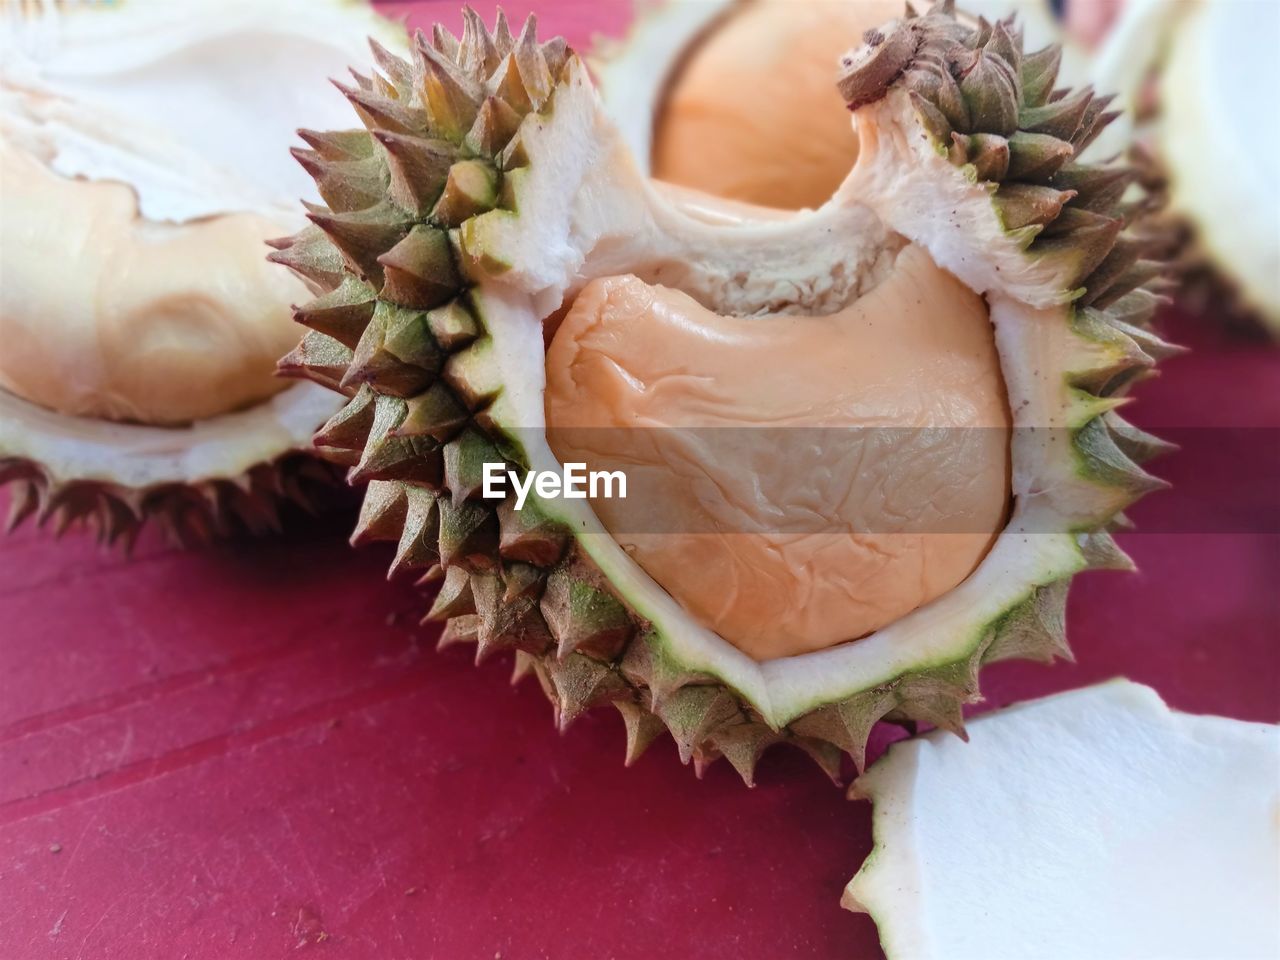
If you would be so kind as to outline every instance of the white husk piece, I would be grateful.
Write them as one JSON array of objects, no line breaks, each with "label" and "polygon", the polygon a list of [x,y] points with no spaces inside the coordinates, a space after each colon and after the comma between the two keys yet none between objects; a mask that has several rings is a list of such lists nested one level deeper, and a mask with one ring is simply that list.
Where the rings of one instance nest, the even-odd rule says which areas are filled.
[{"label": "white husk piece", "polygon": [[1280,727],[1171,711],[1149,687],[1118,680],[1011,707],[969,723],[970,744],[935,734],[897,744],[854,785],[853,794],[873,800],[875,848],[845,891],[844,906],[873,915],[890,960],[1258,960],[1280,956]]}]

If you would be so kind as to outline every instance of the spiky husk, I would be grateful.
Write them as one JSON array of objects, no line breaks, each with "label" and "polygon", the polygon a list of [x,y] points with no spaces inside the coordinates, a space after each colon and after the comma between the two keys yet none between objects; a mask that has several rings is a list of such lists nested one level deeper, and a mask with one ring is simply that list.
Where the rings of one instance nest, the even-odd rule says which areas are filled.
[{"label": "spiky husk", "polygon": [[[502,387],[476,375],[493,344],[467,290],[510,267],[485,251],[486,224],[519,216],[527,154],[520,134],[525,125],[552,122],[557,92],[577,65],[561,40],[538,44],[532,17],[516,39],[501,14],[492,32],[469,9],[461,40],[440,29],[417,40],[411,65],[374,48],[382,72],[344,88],[366,129],[335,134],[303,133],[329,207],[312,213],[313,226],[281,246],[276,258],[327,291],[297,314],[311,330],[281,369],[343,391],[351,401],[317,436],[318,445],[368,487],[353,543],[388,541],[398,544],[392,573],[413,571],[438,590],[427,620],[447,621],[441,644],[473,643],[480,661],[502,650],[516,653],[516,678],[536,676],[564,728],[589,708],[611,703],[624,718],[629,763],[665,730],[698,771],[724,756],[750,785],[760,754],[779,742],[799,747],[837,781],[844,753],[861,769],[870,728],[881,719],[924,722],[963,734],[962,705],[978,698],[978,669],[994,659],[1065,657],[1064,608],[1068,576],[1042,583],[986,625],[982,636],[959,658],[912,669],[842,701],[819,705],[786,723],[769,722],[743,695],[713,676],[687,669],[648,622],[627,608],[563,526],[536,513],[480,499],[481,469],[486,460],[526,466],[489,411]],[[924,134],[972,182],[986,184],[1005,228],[1033,259],[1051,265],[1076,297],[1071,333],[1090,360],[1065,374],[1073,387],[1070,419],[1077,470],[1104,492],[1097,522],[1073,533],[1079,568],[1125,568],[1129,562],[1108,533],[1121,508],[1160,484],[1137,465],[1161,445],[1122,421],[1114,410],[1128,387],[1170,349],[1148,327],[1159,298],[1138,288],[1158,270],[1127,236],[1119,197],[1131,178],[1127,170],[1078,164],[1074,158],[1109,120],[1106,99],[1054,90],[1057,57],[1053,49],[1023,56],[1020,34],[1010,22],[964,27],[946,2],[924,17],[912,16],[887,35],[875,33],[861,62],[850,61],[841,85],[852,107],[873,103],[894,87],[909,91]]]},{"label": "spiky husk", "polygon": [[130,550],[147,524],[158,526],[172,542],[188,548],[239,532],[260,535],[281,530],[280,511],[285,504],[294,504],[312,513],[333,497],[342,477],[331,465],[308,453],[290,452],[234,478],[215,478],[191,484],[170,483],[138,488],[98,480],[59,478],[38,462],[18,457],[0,457],[0,487],[8,486],[10,501],[6,530],[11,532],[28,520],[58,536],[79,525],[93,531],[99,543]]}]

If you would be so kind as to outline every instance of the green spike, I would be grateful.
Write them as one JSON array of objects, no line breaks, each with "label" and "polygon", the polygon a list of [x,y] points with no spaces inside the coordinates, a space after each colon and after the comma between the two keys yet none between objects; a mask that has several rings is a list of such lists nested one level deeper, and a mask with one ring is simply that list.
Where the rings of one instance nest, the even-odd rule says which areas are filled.
[{"label": "green spike", "polygon": [[470,572],[459,566],[445,568],[444,578],[426,618],[430,621],[442,621],[476,613],[476,608],[472,592]]},{"label": "green spike", "polygon": [[[358,462],[374,424],[376,395],[366,385],[328,421],[315,433],[314,442],[318,447],[327,448],[329,459],[338,459],[347,465],[353,465]],[[345,454],[341,458],[335,457],[336,453]]]},{"label": "green spike", "polygon": [[1041,106],[1024,106],[1020,112],[1018,126],[1025,131],[1050,135],[1058,139],[1070,141],[1080,128],[1093,95],[1090,89],[1084,88],[1061,100],[1048,102]]},{"label": "green spike", "polygon": [[450,169],[445,187],[432,212],[435,221],[445,227],[456,228],[470,218],[495,208],[498,198],[498,174],[488,163],[478,160],[456,162]]},{"label": "green spike", "polygon": [[[511,603],[504,603],[505,587],[500,576],[495,573],[482,573],[472,575],[472,588],[480,621],[477,655],[477,663],[500,650],[520,649],[532,654],[540,654],[550,646],[550,635],[538,609],[536,599],[528,596],[521,596]],[[544,662],[542,666],[550,672],[550,664]]]},{"label": "green spike", "polygon": [[293,317],[296,322],[327,335],[354,350],[373,315],[376,302],[376,293],[372,288],[353,276],[346,276],[338,288],[315,299],[303,306],[293,308]]},{"label": "green spike", "polygon": [[1009,659],[1029,659],[1048,663],[1060,658],[1070,661],[1074,659],[1067,642],[1066,633],[1066,604],[1069,578],[1036,588],[1031,597],[1017,606],[998,621],[993,628],[993,639],[982,657],[986,663]]},{"label": "green spike", "polygon": [[316,151],[291,148],[291,154],[315,182],[322,198],[333,211],[341,213],[365,209],[380,201],[386,190],[381,166],[376,159],[348,161],[335,161],[326,159]]},{"label": "green spike", "polygon": [[385,282],[381,291],[381,297],[399,305],[421,310],[428,310],[445,303],[458,294],[461,284],[461,278],[454,263],[449,238],[445,232],[419,223],[395,247],[377,258],[385,274]]},{"label": "green spike", "polygon": [[490,158],[498,158],[518,129],[522,121],[522,116],[504,100],[496,96],[489,96],[484,102],[471,129],[464,139],[464,146],[474,154]]},{"label": "green spike", "polygon": [[434,445],[415,438],[402,438],[394,436],[393,432],[403,419],[407,408],[404,401],[393,397],[379,396],[376,403],[374,423],[360,461],[351,471],[348,482],[356,484],[369,480],[396,480],[438,488],[442,477],[442,457]]},{"label": "green spike", "polygon": [[279,374],[286,377],[308,379],[336,391],[342,391],[341,384],[353,357],[352,351],[341,343],[317,331],[309,331],[295,349],[277,364]]},{"label": "green spike", "polygon": [[436,382],[425,392],[408,399],[408,412],[405,419],[395,432],[396,436],[427,436],[442,444],[452,438],[470,419],[468,412],[443,382]]},{"label": "green spike", "polygon": [[1103,218],[1096,222],[1064,234],[1056,234],[1049,238],[1041,237],[1031,248],[1031,253],[1038,258],[1055,263],[1064,273],[1063,285],[1068,289],[1078,288],[1090,274],[1106,258],[1123,228],[1123,222],[1118,219],[1111,220]]},{"label": "green spike", "polygon": [[1007,138],[1019,128],[1019,96],[1012,69],[1007,62],[981,48],[974,52],[972,62],[964,69],[959,84],[961,94],[968,109],[971,129],[977,132],[995,134]]},{"label": "green spike", "polygon": [[1179,449],[1177,444],[1171,443],[1142,430],[1127,422],[1117,412],[1108,412],[1102,419],[1117,447],[1135,463],[1143,464],[1157,457],[1172,453]]},{"label": "green spike", "polygon": [[884,686],[863,692],[840,702],[822,707],[803,716],[791,724],[791,730],[798,735],[833,743],[852,758],[859,774],[865,769],[865,750],[872,727],[895,707],[897,700],[892,686]]},{"label": "green spike", "polygon": [[324,132],[305,129],[299,129],[296,134],[321,156],[328,160],[340,161],[368,159],[374,155],[373,143],[369,133],[366,129]]},{"label": "green spike", "polygon": [[389,173],[389,193],[396,205],[418,217],[426,216],[439,197],[444,187],[450,167],[458,157],[458,148],[448,141],[379,131],[373,135],[384,152]]},{"label": "green spike", "polygon": [[395,482],[373,481],[366,487],[357,524],[350,540],[352,546],[362,546],[373,542],[398,541],[407,515],[407,498],[405,485]]},{"label": "green spike", "polygon": [[666,727],[659,718],[630,700],[624,699],[616,699],[611,702],[622,717],[626,731],[626,743],[625,766],[630,767],[638,760],[658,736],[666,732]]},{"label": "green spike", "polygon": [[436,342],[446,351],[456,351],[475,341],[481,335],[481,328],[472,313],[460,299],[455,299],[449,303],[429,312],[427,316],[428,327]]},{"label": "green spike", "polygon": [[535,499],[527,501],[523,510],[515,510],[513,499],[509,498],[497,507],[497,515],[500,531],[500,552],[504,559],[525,562],[546,568],[554,565],[562,558],[568,545],[568,535],[562,524],[546,516]]},{"label": "green spike", "polygon": [[1020,69],[1020,78],[1024,105],[1029,108],[1042,107],[1047,103],[1055,85],[1061,61],[1061,46],[1054,45],[1023,57]]},{"label": "green spike", "polygon": [[946,117],[938,107],[919,93],[912,90],[909,95],[918,120],[936,145],[945,147],[952,143],[953,129]]},{"label": "green spike", "polygon": [[401,213],[385,203],[362,211],[340,214],[308,213],[307,218],[324,233],[341,254],[343,259],[353,272],[376,286],[381,286],[384,274],[378,257],[393,247],[408,233],[409,226]]},{"label": "green spike", "polygon": [[[343,387],[352,388],[360,384],[368,384],[379,393],[402,398],[412,397],[421,392],[434,378],[440,364],[437,356],[436,370],[405,361],[390,348],[387,341],[392,331],[401,331],[405,325],[417,322],[425,329],[425,317],[381,300],[356,349],[349,369],[343,381]],[[408,337],[401,333],[400,342]]]},{"label": "green spike", "polygon": [[444,55],[429,45],[418,44],[415,49],[418,56],[420,70],[419,91],[422,101],[426,105],[432,130],[449,140],[459,142],[474,123],[480,102],[485,94],[484,88],[458,66],[452,57]]},{"label": "green spike", "polygon": [[1137,569],[1131,558],[1120,548],[1111,534],[1103,529],[1087,533],[1083,533],[1078,536],[1078,541],[1089,570],[1115,570],[1123,572],[1133,572]]},{"label": "green spike", "polygon": [[1093,166],[1072,164],[1061,169],[1051,180],[1051,184],[1059,189],[1076,191],[1077,199],[1072,203],[1075,207],[1102,214],[1110,213],[1134,179],[1134,171],[1130,168],[1119,166]]},{"label": "green spike", "polygon": [[495,71],[501,60],[492,36],[481,18],[469,5],[463,8],[464,30],[457,59],[462,69],[473,78],[486,78]]},{"label": "green spike", "polygon": [[739,718],[741,713],[735,698],[723,687],[716,685],[687,685],[665,697],[654,705],[654,711],[666,725],[677,745],[682,762],[688,764],[692,758],[694,749],[701,745],[718,728]]},{"label": "green spike", "polygon": [[1008,141],[1010,155],[1008,173],[1009,179],[1042,184],[1046,183],[1074,156],[1074,149],[1071,144],[1048,135],[1018,131]]},{"label": "green spike", "polygon": [[314,226],[309,226],[294,236],[269,242],[275,251],[268,255],[268,260],[287,267],[306,281],[324,291],[336,290],[346,278],[342,256],[323,231]]},{"label": "green spike", "polygon": [[457,563],[470,569],[491,569],[496,566],[497,542],[497,525],[492,510],[482,504],[470,501],[455,503],[446,497],[440,501],[440,551],[442,564],[447,568]]},{"label": "green spike", "polygon": [[1062,191],[1049,187],[1018,183],[1005,183],[995,193],[993,199],[998,215],[1005,230],[1012,231],[1028,226],[1049,224],[1059,216],[1064,206],[1075,195],[1067,191]]},{"label": "green spike", "polygon": [[960,165],[969,164],[973,166],[978,180],[999,182],[1005,178],[1009,168],[1010,158],[1009,142],[1003,137],[993,134],[978,134],[968,135],[953,133],[952,162]]},{"label": "green spike", "polygon": [[549,659],[542,661],[555,691],[558,710],[558,726],[563,733],[583,712],[593,707],[625,696],[628,691],[627,685],[609,666],[589,657],[575,654],[561,660]]},{"label": "green spike", "polygon": [[439,558],[435,544],[437,515],[436,498],[431,492],[420,487],[406,486],[408,506],[402,534],[398,543],[396,554],[387,577],[392,578],[404,571],[426,570],[436,564]]},{"label": "green spike", "polygon": [[383,71],[395,86],[400,94],[404,96],[412,92],[414,80],[413,68],[409,62],[391,52],[375,39],[371,37],[368,42],[378,67]]},{"label": "green spike", "polygon": [[1117,444],[1102,419],[1098,418],[1085,425],[1074,435],[1073,444],[1081,458],[1082,469],[1091,480],[1123,492],[1128,503],[1154,491],[1168,488],[1168,482],[1147,473],[1131,460]]},{"label": "green spike", "polygon": [[557,644],[558,656],[563,659],[573,653],[580,652],[604,659],[613,659],[621,653],[633,631],[631,619],[625,607],[601,585],[594,583],[580,570],[561,568],[549,574],[541,603],[541,611]]},{"label": "green spike", "polygon": [[486,465],[490,463],[500,464],[505,472],[506,460],[490,438],[478,430],[468,427],[457,436],[444,445],[445,483],[456,502],[479,499],[483,491]]},{"label": "green spike", "polygon": [[352,88],[333,80],[334,85],[350,102],[366,128],[372,133],[380,131],[420,137],[426,133],[425,118],[420,111],[398,100],[387,97],[368,89]]}]

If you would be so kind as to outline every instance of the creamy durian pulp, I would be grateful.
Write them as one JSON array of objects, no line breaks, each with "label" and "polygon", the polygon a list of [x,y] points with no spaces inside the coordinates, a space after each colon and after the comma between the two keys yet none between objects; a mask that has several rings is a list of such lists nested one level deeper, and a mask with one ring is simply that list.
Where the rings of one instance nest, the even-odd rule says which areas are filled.
[{"label": "creamy durian pulp", "polygon": [[297,197],[315,197],[315,188],[286,152],[297,127],[330,125],[343,117],[344,100],[316,84],[282,82],[283,77],[322,79],[367,56],[362,46],[369,31],[385,36],[388,26],[360,6],[311,5],[311,27],[295,24],[296,2],[271,10],[247,2],[183,5],[141,0],[117,11],[34,6],[26,19],[7,15],[0,24],[0,183],[5,209],[0,222],[0,341],[0,388],[48,410],[79,417],[160,425],[186,424],[258,404],[289,385],[274,376],[276,361],[297,338],[289,307],[310,295],[302,281],[265,262],[265,241],[298,228]]},{"label": "creamy durian pulp", "polygon": [[594,499],[596,513],[631,557],[701,623],[758,660],[809,652],[867,635],[951,590],[978,566],[1005,521],[1010,501],[1009,412],[986,304],[915,246],[906,246],[882,282],[831,316],[721,317],[681,292],[626,276],[592,281],[575,300],[548,351],[546,407],[549,441],[559,460],[626,474],[628,497]]}]

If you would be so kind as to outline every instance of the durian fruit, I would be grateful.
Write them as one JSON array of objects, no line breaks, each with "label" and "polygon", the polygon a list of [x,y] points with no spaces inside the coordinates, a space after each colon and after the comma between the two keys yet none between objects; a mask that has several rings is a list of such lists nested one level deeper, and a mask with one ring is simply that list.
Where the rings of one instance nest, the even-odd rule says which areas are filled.
[{"label": "durian fruit", "polygon": [[1280,336],[1280,168],[1275,159],[1280,148],[1276,123],[1257,121],[1271,109],[1267,99],[1280,89],[1280,65],[1273,50],[1280,31],[1280,6],[1273,3],[1241,3],[1206,0],[1129,0],[1097,55],[1091,72],[1098,83],[1120,94],[1127,118],[1099,144],[1100,150],[1121,150],[1134,138],[1150,153],[1152,187],[1167,191],[1167,218],[1148,227],[1183,264],[1185,298],[1211,315],[1257,319]]},{"label": "durian fruit", "polygon": [[[720,196],[783,209],[816,208],[828,199],[845,178],[857,152],[857,140],[840,97],[829,81],[832,68],[853,39],[902,13],[902,0],[668,0],[647,7],[622,41],[602,41],[591,57],[604,101],[642,164],[660,179]],[[962,6],[967,14],[995,20],[1017,12],[1029,46],[1036,48],[1058,42],[1064,48],[1059,77],[1073,85],[1086,75],[1084,52],[1060,34],[1048,0],[975,0]]]},{"label": "durian fruit", "polygon": [[[327,291],[299,313],[311,331],[281,367],[344,392],[350,401],[317,435],[317,444],[368,486],[354,542],[396,542],[393,572],[414,571],[439,587],[428,618],[447,621],[442,643],[474,643],[478,659],[513,650],[518,676],[537,676],[564,728],[588,708],[610,703],[624,718],[631,761],[664,729],[699,770],[724,755],[748,783],[765,748],[793,743],[838,778],[844,753],[861,765],[869,729],[882,718],[962,730],[961,708],[978,697],[978,670],[989,660],[1065,656],[1064,605],[1068,581],[1081,570],[1129,566],[1110,533],[1125,505],[1162,484],[1138,466],[1163,446],[1119,417],[1127,390],[1171,350],[1148,327],[1158,299],[1142,287],[1159,269],[1127,235],[1118,199],[1131,173],[1072,160],[1111,118],[1091,92],[1056,90],[1057,50],[1024,54],[1016,23],[960,24],[948,3],[886,24],[848,56],[839,79],[861,146],[846,183],[820,211],[785,215],[662,187],[643,177],[577,55],[559,39],[539,43],[532,18],[515,37],[502,17],[491,32],[470,9],[461,40],[441,29],[417,38],[410,63],[375,49],[381,72],[344,89],[367,131],[313,138],[333,178],[326,208],[277,256]],[[593,471],[630,458],[636,497],[583,500],[553,494],[565,451]],[[485,491],[489,467],[512,470],[518,482]],[[727,447],[697,432],[726,427]]]},{"label": "durian fruit", "polygon": [[1280,726],[1172,712],[1150,687],[1117,680],[1019,705],[974,720],[967,747],[933,735],[896,743],[853,787],[853,795],[873,801],[874,849],[845,891],[844,906],[874,916],[888,960],[1020,960],[1031,957],[1053,960],[1155,958],[1163,960],[1253,960],[1280,955],[1280,818]]},{"label": "durian fruit", "polygon": [[298,118],[325,127],[341,119],[314,86],[349,62],[371,31],[404,47],[405,33],[361,3],[131,0],[124,4],[30,2],[5,6],[0,23],[0,483],[11,483],[11,525],[30,517],[61,529],[84,520],[106,541],[131,544],[144,523],[153,517],[183,544],[234,528],[270,529],[282,501],[309,502],[336,481],[331,467],[310,454],[310,436],[339,406],[326,390],[277,379],[274,362],[297,338],[289,307],[313,295],[306,285],[263,261],[264,241],[293,231],[302,222],[295,204],[313,187],[284,153]]}]

